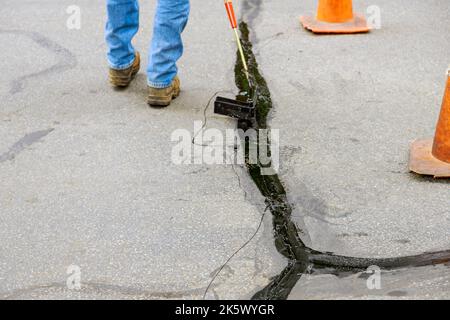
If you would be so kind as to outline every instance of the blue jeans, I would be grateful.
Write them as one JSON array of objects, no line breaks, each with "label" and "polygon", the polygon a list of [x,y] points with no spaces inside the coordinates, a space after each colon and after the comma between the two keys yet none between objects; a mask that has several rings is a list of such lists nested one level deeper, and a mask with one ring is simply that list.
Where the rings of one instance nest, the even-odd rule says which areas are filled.
[{"label": "blue jeans", "polygon": [[[183,47],[181,34],[187,24],[190,8],[189,0],[158,0],[153,31],[153,38],[151,42],[147,70],[148,85],[155,88],[164,88],[170,86],[178,71],[176,63],[183,53]],[[131,42],[139,27],[139,6],[137,0],[107,0],[107,9],[106,38],[108,49],[107,56],[110,67],[117,70],[125,69],[131,66],[135,57],[135,50]]]}]

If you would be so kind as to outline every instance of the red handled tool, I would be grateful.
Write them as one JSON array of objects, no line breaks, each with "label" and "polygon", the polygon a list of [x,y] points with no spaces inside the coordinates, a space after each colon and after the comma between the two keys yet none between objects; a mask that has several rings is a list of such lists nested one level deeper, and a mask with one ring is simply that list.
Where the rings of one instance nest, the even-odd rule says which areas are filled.
[{"label": "red handled tool", "polygon": [[246,62],[241,43],[237,28],[237,22],[233,6],[233,4],[232,0],[224,0],[226,9],[231,26],[234,31],[238,48],[241,58],[244,69],[247,79],[248,80],[249,79],[247,63]]},{"label": "red handled tool", "polygon": [[214,105],[214,112],[223,115],[238,119],[238,128],[246,130],[252,127],[257,127],[256,115],[257,113],[256,105],[258,96],[257,89],[250,80],[248,68],[238,32],[237,22],[233,6],[232,0],[225,0],[225,5],[231,26],[234,31],[239,52],[242,62],[245,74],[249,85],[248,92],[242,93],[235,98],[237,99],[233,99],[217,96]]}]

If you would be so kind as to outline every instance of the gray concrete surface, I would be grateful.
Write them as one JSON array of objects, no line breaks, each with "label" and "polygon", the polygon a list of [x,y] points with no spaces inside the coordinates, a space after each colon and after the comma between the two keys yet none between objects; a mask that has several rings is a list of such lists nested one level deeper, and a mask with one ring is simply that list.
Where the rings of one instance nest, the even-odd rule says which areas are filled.
[{"label": "gray concrete surface", "polygon": [[[0,79],[0,270],[0,298],[81,299],[130,298],[134,299],[185,298],[201,298],[214,273],[257,230],[265,204],[240,166],[174,165],[171,161],[171,132],[182,127],[192,132],[194,120],[203,120],[206,103],[216,91],[234,89],[234,45],[221,1],[204,6],[202,1],[192,0],[192,16],[184,37],[186,46],[180,69],[183,93],[167,110],[151,109],[146,105],[146,82],[143,70],[127,91],[114,91],[108,86],[103,27],[105,18],[104,1],[19,1],[5,0],[0,9],[1,68]],[[271,216],[267,215],[259,232],[253,241],[233,258],[213,284],[207,298],[249,298],[285,267],[285,263],[273,246]],[[136,46],[145,57],[150,36],[155,1],[141,1],[141,31],[136,39]],[[66,8],[74,3],[81,8],[81,30],[68,30]],[[73,264],[81,269],[81,291],[66,288],[67,268]],[[206,112],[207,126],[222,129],[236,127],[233,121],[214,116],[210,107]]]},{"label": "gray concrete surface", "polygon": [[409,143],[416,139],[433,136],[445,86],[445,73],[450,63],[450,42],[448,37],[450,12],[447,0],[429,2],[402,0],[354,1],[355,11],[365,13],[368,6],[377,5],[381,10],[381,29],[363,35],[316,36],[300,27],[298,17],[302,14],[315,14],[316,0],[286,1],[264,0],[245,4],[246,18],[252,25],[255,50],[262,71],[272,92],[274,105],[270,127],[280,129],[282,177],[295,208],[294,218],[302,231],[301,237],[313,248],[356,257],[395,257],[422,253],[429,251],[450,249],[450,186],[448,181],[421,178],[408,172]]},{"label": "gray concrete surface", "polygon": [[[171,132],[181,128],[193,131],[193,121],[207,119],[207,127],[223,129],[236,127],[234,121],[214,116],[206,104],[215,92],[235,90],[233,70],[236,50],[221,3],[192,1],[192,17],[184,35],[186,50],[179,67],[184,93],[166,110],[148,108],[145,102],[145,77],[143,70],[127,91],[113,91],[106,82],[105,44],[103,39],[104,1],[76,1],[82,11],[82,30],[67,30],[66,25],[68,1],[6,1],[0,9],[1,70],[0,85],[0,299],[172,299],[201,298],[214,273],[257,230],[265,204],[244,170],[240,166],[174,165],[171,161]],[[450,248],[449,182],[418,178],[407,171],[408,145],[413,139],[432,136],[444,88],[444,73],[449,63],[448,23],[450,12],[444,0],[432,2],[380,0],[373,2],[355,0],[355,9],[363,13],[368,5],[378,5],[382,11],[382,28],[366,35],[316,37],[299,27],[298,15],[315,11],[316,1],[240,0],[242,18],[250,24],[256,56],[273,96],[274,106],[269,125],[280,130],[282,178],[295,209],[294,218],[301,231],[301,237],[311,248],[360,257],[394,257]],[[382,290],[368,291],[362,273],[340,278],[330,275],[303,276],[292,292],[290,299],[328,299],[449,298],[447,266],[440,266],[382,272]],[[267,214],[255,239],[232,259],[214,282],[206,298],[248,298],[284,268],[287,262],[274,250],[271,217]],[[154,1],[141,2],[143,28],[136,39],[136,47],[145,55],[151,31]],[[68,267],[80,266],[82,290],[69,290],[66,285]]]},{"label": "gray concrete surface", "polygon": [[[450,12],[447,1],[422,2],[418,1],[354,1],[355,11],[365,13],[368,5],[377,5],[381,10],[381,29],[362,35],[328,36],[315,36],[300,27],[298,17],[302,14],[315,14],[316,1],[284,1],[282,5],[276,0],[255,1],[243,5],[246,20],[252,25],[254,49],[262,72],[269,85],[274,102],[274,109],[270,123],[271,127],[280,129],[281,163],[281,176],[295,209],[294,219],[300,230],[300,237],[312,248],[344,255],[362,257],[397,257],[450,248],[450,190],[448,181],[421,178],[408,172],[407,162],[410,142],[418,138],[433,136],[445,86],[445,72],[450,62],[449,57],[450,43],[448,37]],[[292,290],[289,299],[449,299],[449,269],[445,265],[383,272],[381,290],[368,290],[365,278],[361,273],[340,278],[330,275],[304,275]]]},{"label": "gray concrete surface", "polygon": [[449,299],[450,283],[450,274],[448,266],[436,266],[422,267],[414,269],[405,269],[393,271],[383,271],[380,276],[379,287],[374,286],[375,282],[373,279],[373,273],[360,273],[345,277],[340,278],[332,275],[303,276],[292,290],[289,300],[315,300],[319,299],[336,300],[347,300],[351,299],[362,300],[398,300]]}]

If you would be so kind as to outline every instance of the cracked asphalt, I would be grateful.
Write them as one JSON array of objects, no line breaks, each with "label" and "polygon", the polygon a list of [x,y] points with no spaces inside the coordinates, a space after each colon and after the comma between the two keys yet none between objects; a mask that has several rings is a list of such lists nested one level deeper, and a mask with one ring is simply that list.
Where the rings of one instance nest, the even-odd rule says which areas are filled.
[{"label": "cracked asphalt", "polygon": [[[305,244],[312,249],[353,257],[370,258],[400,257],[450,249],[450,191],[448,181],[422,178],[408,172],[409,144],[416,139],[433,136],[444,92],[450,47],[448,39],[450,11],[446,1],[436,1],[431,4],[419,1],[354,1],[355,12],[366,13],[368,6],[375,5],[381,9],[381,28],[368,34],[336,36],[316,36],[301,27],[298,18],[302,15],[315,13],[317,2],[313,0],[298,1],[288,0],[281,4],[274,0],[256,0],[243,3],[245,18],[253,31],[252,41],[259,67],[269,86],[274,104],[270,126],[280,130],[281,176],[294,210],[292,217]],[[316,298],[449,298],[448,267],[426,267],[418,269],[408,269],[383,276],[389,291],[368,291],[365,281],[354,275],[344,278],[331,275],[314,275],[302,277],[292,292],[291,299]]]},{"label": "cracked asphalt", "polygon": [[[0,37],[3,44],[1,53],[0,96],[0,251],[0,298],[28,299],[32,298],[49,299],[200,299],[217,271],[256,231],[265,208],[264,202],[241,166],[176,165],[171,162],[171,133],[177,129],[186,129],[193,134],[195,121],[207,121],[206,128],[234,128],[236,123],[223,117],[214,116],[210,107],[205,111],[208,100],[218,91],[236,91],[234,80],[235,47],[222,2],[216,2],[204,7],[199,0],[192,1],[192,17],[184,36],[186,53],[180,63],[183,94],[167,109],[151,109],[146,104],[146,81],[142,69],[133,84],[126,91],[115,91],[108,86],[103,33],[105,10],[103,1],[76,1],[81,10],[81,30],[68,30],[66,8],[74,3],[70,1],[7,1],[1,7]],[[223,268],[206,293],[208,299],[247,299],[269,283],[270,279],[281,271],[286,263],[273,246],[272,221],[268,213],[256,237]],[[136,46],[145,57],[151,33],[155,1],[141,2],[141,30],[136,39]],[[81,290],[71,290],[66,286],[68,266],[79,266]]]},{"label": "cracked asphalt", "polygon": [[[217,93],[236,93],[234,81],[235,47],[221,1],[205,4],[199,0],[192,0],[191,19],[184,35],[185,53],[179,64],[183,93],[168,109],[149,109],[145,102],[145,76],[142,70],[133,84],[126,91],[115,91],[108,86],[103,27],[105,18],[103,1],[76,1],[82,12],[81,30],[66,29],[68,1],[6,1],[1,8],[0,36],[2,43],[0,85],[0,249],[0,299],[202,299],[249,299],[287,266],[287,261],[275,250],[272,221],[262,197],[242,166],[175,165],[171,160],[171,132],[183,128],[194,134],[194,121],[205,121],[205,128],[235,128],[235,121],[214,115],[208,101]],[[408,145],[413,139],[432,136],[444,88],[444,72],[448,65],[448,4],[443,0],[428,5],[417,0],[377,1],[382,13],[382,28],[366,35],[316,37],[299,27],[299,14],[315,12],[315,1],[238,0],[240,17],[249,24],[255,55],[272,95],[273,105],[269,126],[280,130],[281,178],[294,209],[293,217],[302,240],[312,249],[355,257],[396,257],[450,249],[449,183],[419,178],[407,172]],[[332,275],[325,272],[302,276],[292,291],[289,299],[387,299],[450,298],[448,266],[439,265],[382,272],[382,289],[368,290],[366,273]],[[155,2],[141,2],[141,30],[134,43],[145,57]],[[67,287],[70,266],[80,267],[80,291]],[[375,3],[355,1],[357,12]],[[251,242],[233,256],[257,232]]]}]

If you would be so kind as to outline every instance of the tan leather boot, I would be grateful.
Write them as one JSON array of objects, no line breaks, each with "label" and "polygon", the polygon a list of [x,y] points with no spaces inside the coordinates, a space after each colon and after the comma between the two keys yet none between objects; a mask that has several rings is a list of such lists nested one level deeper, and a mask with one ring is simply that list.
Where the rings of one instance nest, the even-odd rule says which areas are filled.
[{"label": "tan leather boot", "polygon": [[140,56],[139,52],[135,52],[135,59],[133,63],[129,68],[121,70],[118,70],[110,68],[109,71],[109,79],[111,84],[116,87],[127,87],[131,82],[134,78],[137,73],[138,73],[140,66]]},{"label": "tan leather boot", "polygon": [[170,86],[166,88],[155,88],[149,87],[148,92],[148,105],[156,107],[164,107],[170,105],[171,101],[177,97],[180,93],[180,81],[177,75]]}]

